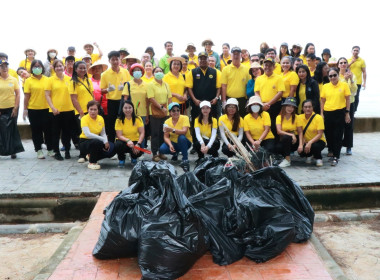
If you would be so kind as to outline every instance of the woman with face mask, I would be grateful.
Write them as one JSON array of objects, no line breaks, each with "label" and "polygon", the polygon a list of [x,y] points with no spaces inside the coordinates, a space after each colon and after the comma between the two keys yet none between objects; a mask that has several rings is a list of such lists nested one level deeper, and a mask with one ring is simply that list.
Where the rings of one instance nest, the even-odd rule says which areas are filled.
[{"label": "woman with face mask", "polygon": [[168,115],[168,106],[172,101],[172,96],[169,85],[163,81],[164,74],[162,68],[157,67],[152,70],[154,77],[154,81],[148,84],[147,89],[147,96],[149,100],[150,105],[149,112],[150,116],[149,118],[150,122],[151,134],[151,147],[153,155],[153,160],[157,162],[161,160],[165,160],[168,158],[162,154],[158,154],[159,148],[164,141],[163,125]]},{"label": "woman with face mask", "polygon": [[47,52],[47,59],[44,64],[44,70],[43,74],[48,77],[55,75],[55,72],[53,68],[53,63],[57,58],[58,51],[55,49],[49,49]]},{"label": "woman with face mask", "polygon": [[257,150],[261,147],[265,148],[268,152],[274,152],[275,142],[273,133],[271,131],[271,120],[268,112],[263,111],[263,104],[259,96],[252,96],[249,100],[247,107],[248,113],[244,118],[244,131],[247,139],[254,149]]},{"label": "woman with face mask", "polygon": [[23,119],[29,118],[30,125],[32,134],[32,138],[34,146],[38,159],[44,159],[45,157],[41,147],[44,142],[46,144],[49,156],[54,156],[52,141],[52,117],[49,113],[49,106],[45,97],[45,87],[48,81],[48,78],[42,74],[44,71],[44,66],[40,60],[34,60],[31,64],[32,73],[31,77],[27,78],[24,85],[24,106]]}]

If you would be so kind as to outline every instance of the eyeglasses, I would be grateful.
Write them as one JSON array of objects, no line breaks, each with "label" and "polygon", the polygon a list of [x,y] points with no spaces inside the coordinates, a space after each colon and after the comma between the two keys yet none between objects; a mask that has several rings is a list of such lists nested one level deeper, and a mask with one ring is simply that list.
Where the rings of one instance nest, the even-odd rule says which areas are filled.
[{"label": "eyeglasses", "polygon": [[343,61],[341,62],[338,63],[340,64],[347,64],[347,62]]},{"label": "eyeglasses", "polygon": [[251,62],[259,62],[259,59],[251,59]]},{"label": "eyeglasses", "polygon": [[335,74],[331,74],[333,75],[329,75],[329,78],[337,77],[339,75]]},{"label": "eyeglasses", "polygon": [[178,108],[177,110],[173,109],[173,110],[170,111],[173,112],[180,112],[180,110]]}]

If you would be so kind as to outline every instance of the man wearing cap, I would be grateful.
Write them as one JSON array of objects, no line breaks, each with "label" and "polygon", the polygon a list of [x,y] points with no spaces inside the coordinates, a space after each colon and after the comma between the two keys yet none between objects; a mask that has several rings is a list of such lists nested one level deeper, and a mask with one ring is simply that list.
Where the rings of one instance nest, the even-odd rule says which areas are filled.
[{"label": "man wearing cap", "polygon": [[270,116],[271,120],[271,129],[273,134],[277,137],[276,123],[275,121],[281,109],[281,99],[282,95],[285,90],[284,82],[281,76],[274,73],[275,60],[269,57],[264,60],[264,74],[258,77],[255,82],[255,86],[254,90],[256,95],[260,96],[263,103],[263,110],[268,112]]},{"label": "man wearing cap", "polygon": [[198,57],[199,56],[195,55],[196,49],[195,45],[192,43],[188,43],[185,52],[187,52],[189,54],[188,57],[188,69],[190,70],[195,69],[199,64]]},{"label": "man wearing cap", "polygon": [[205,100],[210,101],[212,108],[211,115],[215,118],[217,118],[217,101],[219,97],[220,93],[221,83],[221,77],[220,73],[218,74],[217,70],[213,69],[208,66],[208,54],[205,52],[199,52],[198,57],[199,67],[192,69],[186,77],[186,86],[189,90],[189,94],[191,98],[191,111],[192,123],[191,127],[193,127],[194,121],[196,117],[198,117],[201,111],[199,106],[201,102]]},{"label": "man wearing cap", "polygon": [[202,42],[202,46],[206,49],[205,50],[208,54],[208,56],[214,56],[216,60],[216,68],[220,70],[220,58],[217,52],[212,51],[212,46],[214,46],[214,44],[212,40],[211,39],[207,39]]},{"label": "man wearing cap", "polygon": [[165,75],[166,74],[170,71],[170,65],[168,61],[168,57],[169,58],[174,56],[173,51],[173,43],[170,41],[166,41],[164,45],[166,50],[166,54],[160,59],[159,63],[159,67],[163,69]]},{"label": "man wearing cap", "polygon": [[244,117],[246,113],[245,111],[246,99],[246,86],[250,78],[249,73],[249,69],[245,66],[241,64],[241,49],[238,47],[233,47],[231,51],[232,55],[232,63],[225,67],[222,72],[221,81],[221,91],[223,107],[224,108],[228,98],[236,98],[239,103],[239,116]]},{"label": "man wearing cap", "polygon": [[[91,56],[92,63],[93,62],[95,62],[102,58],[103,54],[103,53],[96,42],[92,43],[94,44],[88,43],[83,46],[85,47],[83,47],[87,54]],[[94,48],[94,46],[97,47],[98,51],[98,54],[94,53],[93,54]]]},{"label": "man wearing cap", "polygon": [[[270,58],[274,60],[275,62],[276,56],[276,50],[272,48],[268,48],[265,53],[265,57],[268,58]],[[278,75],[280,75],[282,73],[281,66],[280,64],[276,62],[275,65],[273,72]]]},{"label": "man wearing cap", "polygon": [[[75,58],[75,61],[74,62],[82,60],[79,58],[75,57],[76,51],[75,47],[71,46],[69,46],[67,50],[68,57],[69,56],[71,56]],[[62,58],[63,63],[65,64],[66,62],[66,58],[64,55]]]},{"label": "man wearing cap", "polygon": [[366,79],[367,75],[366,70],[366,65],[364,60],[360,57],[359,58],[360,48],[359,46],[354,46],[352,49],[352,56],[348,61],[350,69],[352,72],[356,77],[357,87],[358,87],[356,96],[355,97],[355,113],[357,109],[359,102],[359,98],[360,90],[361,88],[365,89],[366,85]]},{"label": "man wearing cap", "polygon": [[[19,78],[16,71],[12,69],[8,68],[8,74],[13,77],[16,78],[17,82],[19,79]],[[8,61],[8,55],[5,53],[0,52],[0,61]]]},{"label": "man wearing cap", "polygon": [[108,136],[109,141],[114,142],[116,133],[115,130],[115,123],[117,116],[119,112],[119,108],[121,97],[124,87],[124,83],[125,83],[131,80],[129,72],[125,69],[120,67],[120,55],[119,51],[112,51],[108,54],[109,62],[111,67],[102,73],[101,77],[100,86],[102,94],[106,94],[107,100],[108,120],[106,124],[106,129]]}]

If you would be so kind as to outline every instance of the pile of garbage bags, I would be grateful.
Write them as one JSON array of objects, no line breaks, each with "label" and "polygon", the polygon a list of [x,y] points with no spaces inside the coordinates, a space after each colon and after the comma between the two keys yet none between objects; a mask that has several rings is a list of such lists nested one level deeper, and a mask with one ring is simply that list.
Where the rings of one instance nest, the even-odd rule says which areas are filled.
[{"label": "pile of garbage bags", "polygon": [[210,251],[216,264],[229,265],[245,256],[258,263],[266,261],[280,254],[292,242],[303,242],[310,238],[313,230],[314,212],[299,186],[287,176],[283,170],[277,167],[267,167],[251,173],[240,172],[234,167],[226,167],[227,158],[205,158],[193,171],[177,176],[175,169],[172,165],[162,161],[158,163],[142,161],[135,166],[129,180],[129,187],[117,195],[104,211],[105,216],[98,241],[92,253],[97,259],[109,259],[127,257],[137,257],[142,274],[142,279],[175,279],[184,275],[206,251]]}]

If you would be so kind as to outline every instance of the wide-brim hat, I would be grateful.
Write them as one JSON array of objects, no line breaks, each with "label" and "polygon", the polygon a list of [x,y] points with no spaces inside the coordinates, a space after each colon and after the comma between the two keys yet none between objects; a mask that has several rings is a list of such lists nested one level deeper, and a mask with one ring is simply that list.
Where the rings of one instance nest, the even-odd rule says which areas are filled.
[{"label": "wide-brim hat", "polygon": [[246,106],[247,107],[248,107],[254,104],[258,104],[262,106],[264,106],[260,97],[261,96],[254,96],[250,97],[248,102]]},{"label": "wide-brim hat", "polygon": [[196,48],[194,44],[192,43],[188,43],[186,48],[185,52],[189,52],[189,46],[195,47],[193,48],[195,49],[194,52],[196,52]]},{"label": "wide-brim hat", "polygon": [[32,50],[35,54],[36,56],[37,53],[34,48],[27,48],[26,50],[25,48],[24,54],[27,55],[27,51]]},{"label": "wide-brim hat", "polygon": [[124,52],[125,52],[128,57],[129,53],[127,49],[128,48],[120,48],[119,53]]},{"label": "wide-brim hat", "polygon": [[238,108],[239,108],[239,104],[237,99],[235,98],[229,98],[226,103],[226,107],[228,105],[236,105],[237,107]]},{"label": "wide-brim hat", "polygon": [[261,70],[261,74],[265,73],[264,72],[264,68],[263,70],[262,64],[261,66],[260,63],[256,62],[254,62],[250,64],[249,74],[253,75],[252,74],[252,69],[257,68],[259,68]]},{"label": "wide-brim hat", "polygon": [[90,43],[86,43],[83,47],[84,50],[86,46],[91,46],[94,50],[94,45]]},{"label": "wide-brim hat", "polygon": [[129,72],[132,77],[133,75],[133,71],[135,68],[139,68],[142,72],[142,75],[144,75],[145,71],[144,67],[140,64],[138,63],[134,63],[136,64],[133,64],[130,68]]},{"label": "wide-brim hat", "polygon": [[138,62],[136,63],[141,63],[141,60],[136,57],[133,55],[130,55],[126,56],[126,57],[122,59],[122,63],[126,64],[127,59],[134,59]]},{"label": "wide-brim hat", "polygon": [[283,101],[282,106],[288,105],[293,106],[297,108],[298,106],[297,107],[296,99],[293,97],[288,97]]},{"label": "wide-brim hat", "polygon": [[56,49],[52,48],[51,48],[47,50],[47,53],[51,52],[55,52],[58,56],[58,51]]},{"label": "wide-brim hat", "polygon": [[210,42],[213,47],[214,45],[213,41],[209,38],[207,39],[205,39],[202,43],[203,48],[207,42]]},{"label": "wide-brim hat", "polygon": [[292,48],[297,47],[301,49],[302,50],[303,49],[301,45],[298,43],[295,44],[294,45],[293,43]]},{"label": "wide-brim hat", "polygon": [[181,62],[181,63],[185,63],[185,59],[182,57],[173,57],[175,56],[168,58],[168,60],[167,60],[169,64],[173,61],[177,60]]},{"label": "wide-brim hat", "polygon": [[100,65],[102,66],[102,72],[106,71],[108,69],[108,65],[107,64],[100,61],[97,61],[91,65],[88,70],[88,73],[92,75],[93,75],[93,68]]}]

